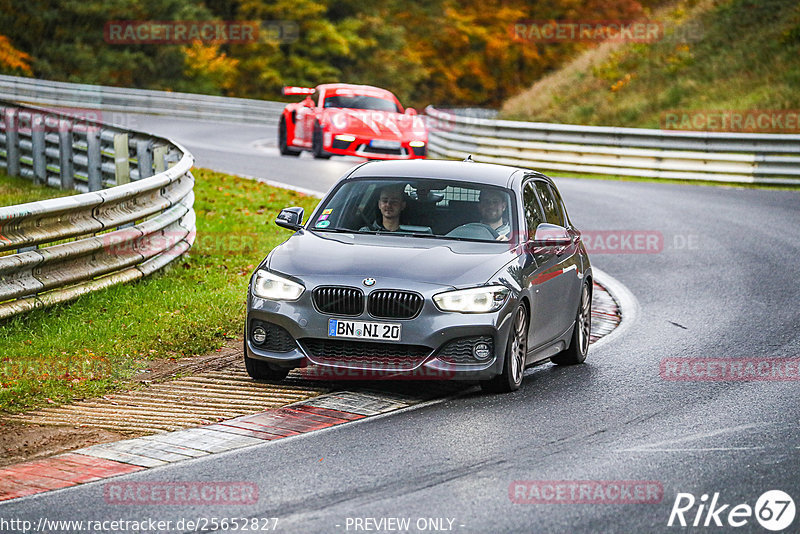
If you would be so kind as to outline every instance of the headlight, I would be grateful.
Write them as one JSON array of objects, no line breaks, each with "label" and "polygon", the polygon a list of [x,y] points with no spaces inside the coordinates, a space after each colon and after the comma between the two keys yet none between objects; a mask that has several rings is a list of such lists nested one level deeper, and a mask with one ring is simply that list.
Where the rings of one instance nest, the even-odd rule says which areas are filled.
[{"label": "headlight", "polygon": [[334,139],[341,141],[348,142],[352,142],[356,139],[354,135],[344,134],[339,134],[334,137]]},{"label": "headlight", "polygon": [[293,301],[298,299],[305,290],[304,286],[298,283],[265,270],[258,270],[252,282],[252,290],[254,295],[264,299]]},{"label": "headlight", "polygon": [[433,299],[436,305],[440,310],[444,311],[468,313],[481,313],[492,312],[500,309],[508,297],[510,290],[504,286],[488,286],[463,290],[459,290],[442,293],[435,295]]},{"label": "headlight", "polygon": [[425,142],[421,141],[411,141],[409,144],[410,147],[421,147],[425,146]]}]

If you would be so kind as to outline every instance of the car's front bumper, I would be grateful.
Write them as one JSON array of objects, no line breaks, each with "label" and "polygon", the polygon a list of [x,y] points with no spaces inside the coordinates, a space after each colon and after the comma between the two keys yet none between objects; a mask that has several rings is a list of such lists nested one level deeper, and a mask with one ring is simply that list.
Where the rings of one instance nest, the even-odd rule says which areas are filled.
[{"label": "car's front bumper", "polygon": [[[291,368],[311,366],[319,376],[341,379],[378,379],[383,378],[481,380],[492,378],[501,372],[509,334],[511,312],[518,303],[512,295],[500,310],[492,313],[466,314],[440,311],[431,300],[434,293],[442,292],[442,287],[418,292],[424,296],[423,310],[413,319],[392,319],[374,318],[365,311],[359,316],[337,316],[319,313],[312,302],[312,288],[308,288],[298,300],[293,302],[264,300],[248,293],[245,348],[248,357],[265,361],[276,367]],[[330,337],[327,332],[331,318],[379,323],[398,323],[402,325],[400,342],[387,341],[355,340]],[[279,351],[257,344],[252,337],[253,327],[260,322],[281,327],[291,338],[291,342],[282,344]],[[414,356],[369,359],[369,351],[360,350],[358,357],[343,354],[338,349],[349,343],[353,349],[374,343],[381,353],[391,352],[394,348],[403,353],[407,347],[413,346]],[[491,357],[480,359],[470,354],[469,347],[490,340]],[[320,354],[319,346],[329,347],[332,343],[337,344],[337,355]],[[457,359],[452,357],[456,348],[460,351]]]}]

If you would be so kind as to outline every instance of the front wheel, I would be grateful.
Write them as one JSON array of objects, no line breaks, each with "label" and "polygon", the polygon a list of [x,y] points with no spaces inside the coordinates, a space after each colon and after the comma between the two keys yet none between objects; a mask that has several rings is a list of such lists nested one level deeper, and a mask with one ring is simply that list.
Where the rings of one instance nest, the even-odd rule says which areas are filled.
[{"label": "front wheel", "polygon": [[332,155],[324,151],[323,146],[323,132],[321,127],[318,122],[314,127],[312,141],[312,151],[314,158],[321,159],[329,159]]},{"label": "front wheel", "polygon": [[580,364],[585,361],[588,352],[591,330],[591,293],[589,282],[583,284],[579,306],[576,316],[575,326],[569,347],[555,356],[551,357],[552,362],[558,365],[569,365]]},{"label": "front wheel", "polygon": [[244,349],[244,361],[247,374],[252,378],[258,380],[280,381],[286,378],[290,370],[282,368],[274,369],[266,362],[254,359],[247,356],[247,340],[245,332]]},{"label": "front wheel", "polygon": [[501,374],[490,380],[481,382],[481,387],[484,391],[494,393],[505,393],[517,390],[521,384],[526,360],[527,350],[528,324],[527,313],[524,305],[520,304],[515,311],[511,329],[509,335],[503,367]]},{"label": "front wheel", "polygon": [[279,150],[281,155],[298,157],[300,154],[300,150],[292,148],[288,146],[286,121],[282,116],[279,126],[278,139],[278,144]]}]

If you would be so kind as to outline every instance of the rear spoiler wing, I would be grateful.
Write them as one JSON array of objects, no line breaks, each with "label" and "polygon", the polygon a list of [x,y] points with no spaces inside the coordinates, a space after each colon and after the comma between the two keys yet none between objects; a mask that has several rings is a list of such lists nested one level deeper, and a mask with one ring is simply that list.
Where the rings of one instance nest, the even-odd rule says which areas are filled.
[{"label": "rear spoiler wing", "polygon": [[316,92],[316,88],[312,88],[289,86],[284,86],[281,93],[285,96],[300,95],[311,95]]}]

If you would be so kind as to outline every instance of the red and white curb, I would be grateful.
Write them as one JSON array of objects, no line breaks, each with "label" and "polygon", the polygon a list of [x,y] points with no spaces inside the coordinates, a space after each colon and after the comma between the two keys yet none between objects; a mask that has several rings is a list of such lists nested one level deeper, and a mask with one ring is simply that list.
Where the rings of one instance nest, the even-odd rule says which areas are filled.
[{"label": "red and white curb", "polygon": [[[329,393],[275,409],[238,417],[209,425],[91,446],[48,458],[15,465],[0,469],[0,501],[13,499],[94,481],[159,466],[264,443],[270,441],[307,433],[403,409],[464,391],[464,385],[454,382],[427,382],[423,391],[412,382],[387,383],[379,391],[365,388]],[[623,299],[632,298],[620,283],[602,273],[597,275],[603,285],[595,284],[593,296],[592,344],[618,330],[628,312],[622,313],[618,295],[623,294]],[[617,285],[610,294],[605,288]],[[613,280],[606,286],[606,279]]]}]

